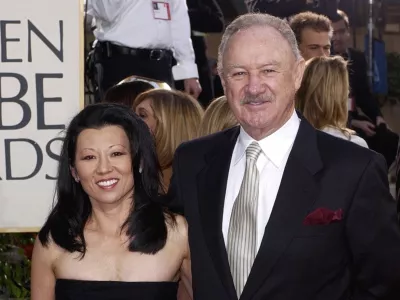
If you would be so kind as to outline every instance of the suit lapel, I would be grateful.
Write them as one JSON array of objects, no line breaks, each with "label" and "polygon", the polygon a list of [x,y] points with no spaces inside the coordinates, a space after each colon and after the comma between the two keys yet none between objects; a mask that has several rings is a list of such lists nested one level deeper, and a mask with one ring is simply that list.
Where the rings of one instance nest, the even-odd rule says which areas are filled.
[{"label": "suit lapel", "polygon": [[287,162],[272,212],[264,233],[263,239],[252,269],[240,299],[243,300],[251,299],[259,289],[271,273],[273,268],[292,240],[307,214],[307,211],[312,205],[315,200],[317,191],[315,174],[322,168],[322,162],[318,151],[315,130],[303,119]]},{"label": "suit lapel", "polygon": [[215,267],[218,273],[222,283],[226,290],[230,299],[237,299],[235,290],[231,274],[225,245],[222,232],[222,224],[223,212],[226,188],[231,158],[239,131],[239,126],[225,132],[226,139],[215,145],[215,150],[210,154],[205,157],[206,161],[206,166],[198,175],[198,201],[201,223],[207,245]]}]

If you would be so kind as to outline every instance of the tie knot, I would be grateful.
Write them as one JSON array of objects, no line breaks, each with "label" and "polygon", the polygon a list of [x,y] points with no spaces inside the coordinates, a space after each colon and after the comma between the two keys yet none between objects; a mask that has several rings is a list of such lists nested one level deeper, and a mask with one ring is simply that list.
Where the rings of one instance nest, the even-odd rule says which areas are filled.
[{"label": "tie knot", "polygon": [[248,159],[257,160],[262,150],[258,143],[257,142],[253,142],[247,147],[246,152],[246,156]]}]

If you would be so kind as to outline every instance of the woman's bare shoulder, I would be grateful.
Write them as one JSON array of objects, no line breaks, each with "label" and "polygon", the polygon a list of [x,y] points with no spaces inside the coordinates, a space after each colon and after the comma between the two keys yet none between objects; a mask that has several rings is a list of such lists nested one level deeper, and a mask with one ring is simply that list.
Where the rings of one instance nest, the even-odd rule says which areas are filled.
[{"label": "woman's bare shoulder", "polygon": [[33,253],[33,259],[35,259],[44,263],[51,265],[53,265],[53,262],[60,256],[63,251],[53,240],[50,236],[47,241],[48,242],[43,242],[39,239],[38,235],[35,241]]},{"label": "woman's bare shoulder", "polygon": [[188,238],[188,225],[186,220],[183,216],[176,214],[172,214],[174,215],[167,216],[167,225],[169,234],[173,236],[175,240],[176,239],[180,239],[184,242],[186,242]]}]

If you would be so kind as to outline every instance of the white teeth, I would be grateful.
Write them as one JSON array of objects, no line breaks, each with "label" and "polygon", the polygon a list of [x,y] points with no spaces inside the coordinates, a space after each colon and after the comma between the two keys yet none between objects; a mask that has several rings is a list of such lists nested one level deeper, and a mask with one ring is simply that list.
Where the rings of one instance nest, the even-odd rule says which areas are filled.
[{"label": "white teeth", "polygon": [[101,181],[97,183],[99,185],[103,187],[107,187],[112,185],[116,183],[119,180],[114,179],[113,180]]}]

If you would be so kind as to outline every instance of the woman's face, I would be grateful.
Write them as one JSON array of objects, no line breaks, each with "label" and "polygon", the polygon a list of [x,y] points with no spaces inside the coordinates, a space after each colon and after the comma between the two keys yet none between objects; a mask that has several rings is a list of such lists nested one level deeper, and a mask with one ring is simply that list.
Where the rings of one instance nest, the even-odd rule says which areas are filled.
[{"label": "woman's face", "polygon": [[144,100],[137,106],[135,111],[137,115],[139,115],[147,125],[150,129],[152,133],[154,135],[157,123],[157,122],[155,118],[153,109],[151,105],[152,101],[151,97]]},{"label": "woman's face", "polygon": [[124,130],[117,126],[106,126],[99,129],[86,129],[81,132],[78,137],[77,142],[75,164],[72,169],[72,175],[81,183],[82,187],[89,197],[92,203],[105,204],[112,204],[117,203],[126,199],[131,199],[133,193],[134,181],[132,167],[132,160],[129,140]]}]

